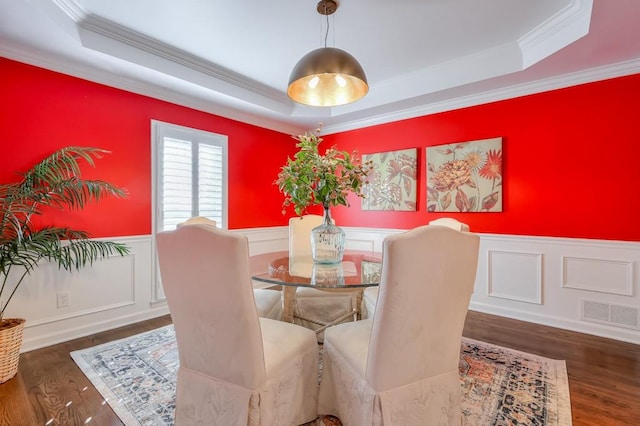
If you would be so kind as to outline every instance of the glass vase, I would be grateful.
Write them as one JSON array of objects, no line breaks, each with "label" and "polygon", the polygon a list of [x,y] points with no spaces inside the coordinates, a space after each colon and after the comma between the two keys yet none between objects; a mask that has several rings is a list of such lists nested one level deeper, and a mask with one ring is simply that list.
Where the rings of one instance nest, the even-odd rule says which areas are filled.
[{"label": "glass vase", "polygon": [[323,224],[315,228],[311,232],[311,236],[312,258],[315,263],[324,264],[337,264],[341,262],[343,258],[346,235],[342,229],[334,224],[330,214],[330,210],[328,206],[324,206],[324,213]]}]

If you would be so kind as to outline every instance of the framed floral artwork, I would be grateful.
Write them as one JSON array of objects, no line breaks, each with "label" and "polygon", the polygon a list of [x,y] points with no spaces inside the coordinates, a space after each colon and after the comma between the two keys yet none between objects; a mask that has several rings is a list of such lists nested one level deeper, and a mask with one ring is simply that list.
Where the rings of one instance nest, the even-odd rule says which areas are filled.
[{"label": "framed floral artwork", "polygon": [[502,212],[502,138],[496,138],[437,146],[426,148],[427,168],[427,212]]},{"label": "framed floral artwork", "polygon": [[361,210],[410,211],[415,211],[417,202],[417,148],[370,154],[363,154],[362,159],[363,163],[371,161],[373,169],[369,173],[366,184],[362,191],[365,196],[362,200]]}]

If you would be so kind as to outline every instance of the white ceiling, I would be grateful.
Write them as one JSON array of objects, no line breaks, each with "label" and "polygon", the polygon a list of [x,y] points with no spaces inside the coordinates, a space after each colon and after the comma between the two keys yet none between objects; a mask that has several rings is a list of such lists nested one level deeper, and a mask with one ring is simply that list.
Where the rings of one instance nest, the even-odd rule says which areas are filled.
[{"label": "white ceiling", "polygon": [[316,127],[322,120],[325,134],[592,81],[640,72],[640,0],[342,0],[336,13],[329,17],[328,46],[341,48],[356,57],[366,71],[370,87],[368,96],[352,104],[331,108],[308,107],[294,103],[285,96],[288,77],[296,62],[306,53],[323,45],[327,19],[316,12],[316,0],[227,1],[217,0],[10,0],[0,2],[0,55],[9,58],[272,129],[292,133]]}]

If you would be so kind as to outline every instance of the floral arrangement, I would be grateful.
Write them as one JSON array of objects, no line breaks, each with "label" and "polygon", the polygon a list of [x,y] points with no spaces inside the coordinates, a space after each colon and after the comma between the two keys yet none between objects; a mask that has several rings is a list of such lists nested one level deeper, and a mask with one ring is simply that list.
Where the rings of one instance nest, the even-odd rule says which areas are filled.
[{"label": "floral arrangement", "polygon": [[294,207],[296,214],[301,215],[309,206],[321,204],[326,210],[331,206],[343,205],[350,206],[347,197],[349,193],[354,193],[359,197],[364,198],[362,191],[363,186],[369,182],[365,179],[372,168],[371,162],[360,163],[355,152],[351,156],[348,152],[338,150],[334,147],[327,149],[324,155],[320,155],[318,147],[323,139],[319,137],[320,128],[317,128],[315,133],[310,132],[292,137],[298,141],[296,145],[299,149],[293,159],[289,158],[286,165],[282,167],[275,183],[286,198],[283,203],[283,214],[286,212],[285,208],[290,205]]}]

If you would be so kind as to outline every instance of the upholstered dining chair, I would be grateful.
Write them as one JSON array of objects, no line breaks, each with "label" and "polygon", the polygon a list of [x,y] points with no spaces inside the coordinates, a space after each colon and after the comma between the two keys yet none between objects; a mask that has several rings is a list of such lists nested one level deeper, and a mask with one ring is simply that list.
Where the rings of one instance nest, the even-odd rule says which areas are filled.
[{"label": "upholstered dining chair", "polygon": [[377,309],[372,319],[336,325],[325,330],[323,366],[319,397],[318,413],[337,415],[345,426],[390,425],[461,425],[461,390],[458,368],[463,327],[475,280],[480,238],[474,234],[456,231],[447,227],[425,225],[404,233],[386,237],[383,243],[381,282]]},{"label": "upholstered dining chair", "polygon": [[[358,311],[361,298],[356,293],[362,289],[353,290],[343,289],[320,290],[308,287],[298,287],[296,291],[294,303],[294,322],[313,329],[317,329],[339,318],[347,316],[355,310]],[[323,216],[310,214],[297,217],[289,218],[289,272],[294,275],[305,276],[307,273],[310,278],[313,264],[311,242],[311,230],[323,223]],[[322,340],[323,334],[319,332],[318,339]]]},{"label": "upholstered dining chair", "polygon": [[176,227],[178,228],[182,226],[199,224],[208,225],[212,226],[217,227],[217,225],[216,221],[204,216],[195,216],[189,218],[183,222],[179,223],[178,223]]},{"label": "upholstered dining chair", "polygon": [[[254,296],[259,317],[268,318],[279,320],[282,316],[282,301],[281,292],[275,290],[259,288],[255,288],[255,283],[251,282],[254,284]],[[185,221],[178,224],[177,229],[183,226],[196,225],[206,225],[208,226],[217,227],[216,221],[203,216],[190,217]]]},{"label": "upholstered dining chair", "polygon": [[470,229],[468,225],[453,218],[447,217],[436,219],[429,222],[429,225],[444,226],[463,232],[469,232]]},{"label": "upholstered dining chair", "polygon": [[[373,315],[375,310],[378,297],[379,287],[369,287],[364,290],[363,294],[361,310],[362,314],[362,318],[367,318]],[[470,229],[468,225],[452,218],[440,218],[429,222],[429,225],[444,226],[463,232],[469,232]]]},{"label": "upholstered dining chair", "polygon": [[205,225],[191,225],[156,234],[157,248],[163,287],[175,329],[180,363],[177,376],[176,425],[298,425],[315,419],[318,384],[318,350],[315,333],[311,330],[289,323],[258,317],[251,281],[247,237]]}]

